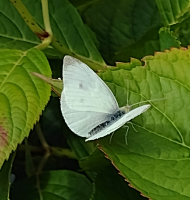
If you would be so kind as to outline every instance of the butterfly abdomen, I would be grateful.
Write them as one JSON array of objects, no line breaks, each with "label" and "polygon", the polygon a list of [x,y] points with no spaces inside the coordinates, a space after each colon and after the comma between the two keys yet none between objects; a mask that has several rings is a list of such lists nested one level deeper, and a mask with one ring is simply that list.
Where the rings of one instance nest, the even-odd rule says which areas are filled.
[{"label": "butterfly abdomen", "polygon": [[126,112],[121,110],[116,111],[114,114],[110,114],[107,116],[107,120],[104,122],[100,124],[91,130],[88,134],[89,137],[99,132],[108,126],[109,126],[122,117]]}]

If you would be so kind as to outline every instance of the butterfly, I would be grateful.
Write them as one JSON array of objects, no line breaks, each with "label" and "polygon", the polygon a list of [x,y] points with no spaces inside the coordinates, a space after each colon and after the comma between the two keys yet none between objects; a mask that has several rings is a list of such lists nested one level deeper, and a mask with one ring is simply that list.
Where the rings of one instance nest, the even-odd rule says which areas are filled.
[{"label": "butterfly", "polygon": [[61,111],[66,123],[71,130],[77,135],[87,138],[85,141],[95,140],[110,134],[115,131],[121,127],[127,122],[141,114],[150,108],[150,104],[140,106],[130,111],[128,105],[120,108],[113,94],[109,88],[98,75],[85,64],[79,60],[70,56],[65,56],[63,63],[63,76],[64,88],[61,95]]}]

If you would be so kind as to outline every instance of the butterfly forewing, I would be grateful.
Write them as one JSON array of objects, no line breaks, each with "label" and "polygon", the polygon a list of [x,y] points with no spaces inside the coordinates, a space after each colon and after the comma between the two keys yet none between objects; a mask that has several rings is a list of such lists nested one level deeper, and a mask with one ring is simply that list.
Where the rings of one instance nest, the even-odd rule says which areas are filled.
[{"label": "butterfly forewing", "polygon": [[63,77],[64,87],[63,92],[65,95],[65,100],[67,103],[68,107],[74,110],[85,112],[86,111],[91,111],[111,114],[112,113],[119,109],[118,104],[114,96],[111,91],[108,87],[90,68],[85,64],[76,59],[69,56],[65,56],[63,66]]}]

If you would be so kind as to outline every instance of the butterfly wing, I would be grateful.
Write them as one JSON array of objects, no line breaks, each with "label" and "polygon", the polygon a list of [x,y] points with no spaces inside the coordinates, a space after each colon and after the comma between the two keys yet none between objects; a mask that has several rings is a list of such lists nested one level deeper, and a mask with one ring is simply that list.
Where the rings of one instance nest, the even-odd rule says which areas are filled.
[{"label": "butterfly wing", "polygon": [[127,122],[136,117],[144,112],[148,109],[149,109],[151,105],[147,104],[149,105],[144,105],[134,109],[129,112],[125,114],[120,118],[112,124],[109,126],[103,129],[99,132],[97,133],[85,140],[86,141],[94,140],[105,136],[113,132],[121,127]]},{"label": "butterfly wing", "polygon": [[69,56],[65,56],[64,60],[63,69],[63,74],[64,88],[61,95],[61,110],[64,118],[69,128],[76,134],[82,137],[88,137],[88,133],[95,127],[109,119],[107,117],[108,113],[113,113],[117,110],[119,110],[118,104],[114,96],[111,91],[107,86],[88,66],[76,59]]},{"label": "butterfly wing", "polygon": [[[118,104],[113,94],[106,84],[91,70],[88,66],[77,59],[70,56],[65,56],[63,66],[63,75],[64,87],[63,91],[65,98],[65,100],[69,108],[73,110],[85,112],[86,111],[91,111],[111,114],[112,113],[119,109]],[[87,125],[90,122],[86,121]]]},{"label": "butterfly wing", "polygon": [[87,111],[81,111],[73,110],[69,108],[65,99],[64,93],[62,93],[61,98],[61,110],[66,123],[67,123],[68,127],[76,134],[82,137],[86,137],[90,136],[87,134],[95,127],[104,122],[108,120],[107,118],[107,114],[99,113],[101,112]]}]

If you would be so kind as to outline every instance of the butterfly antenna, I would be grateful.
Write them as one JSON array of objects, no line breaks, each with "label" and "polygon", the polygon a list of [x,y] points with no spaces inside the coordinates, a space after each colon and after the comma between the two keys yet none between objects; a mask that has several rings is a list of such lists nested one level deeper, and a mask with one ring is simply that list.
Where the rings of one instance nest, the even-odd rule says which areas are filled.
[{"label": "butterfly antenna", "polygon": [[114,132],[113,132],[110,137],[109,142],[110,146],[111,145],[111,141],[114,134]]},{"label": "butterfly antenna", "polygon": [[150,102],[155,101],[165,100],[167,98],[163,98],[159,99],[156,99],[143,101],[130,105],[132,106],[142,103]]},{"label": "butterfly antenna", "polygon": [[129,104],[128,103],[130,102],[128,101],[129,99],[129,77],[127,73],[127,107]]}]

